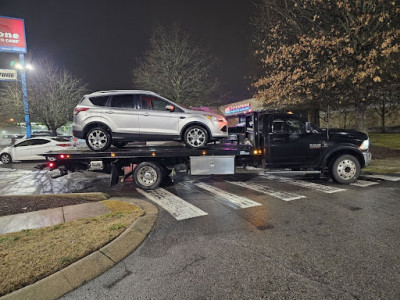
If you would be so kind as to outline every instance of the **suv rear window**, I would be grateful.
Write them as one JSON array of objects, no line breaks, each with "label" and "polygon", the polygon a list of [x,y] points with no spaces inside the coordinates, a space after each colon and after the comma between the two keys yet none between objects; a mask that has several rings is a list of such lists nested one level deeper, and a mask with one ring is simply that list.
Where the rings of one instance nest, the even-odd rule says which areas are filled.
[{"label": "suv rear window", "polygon": [[109,97],[107,96],[96,96],[98,97],[93,97],[89,98],[90,102],[94,105],[99,106],[105,106],[107,103],[107,101]]},{"label": "suv rear window", "polygon": [[114,95],[112,98],[110,106],[112,107],[125,108],[135,108],[135,106],[134,95],[130,94],[123,94],[119,95]]}]

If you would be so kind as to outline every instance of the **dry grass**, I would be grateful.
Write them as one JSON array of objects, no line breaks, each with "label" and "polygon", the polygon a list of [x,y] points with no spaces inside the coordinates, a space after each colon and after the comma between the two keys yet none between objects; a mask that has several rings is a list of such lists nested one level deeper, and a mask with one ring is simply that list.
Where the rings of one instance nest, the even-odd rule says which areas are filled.
[{"label": "dry grass", "polygon": [[44,228],[0,235],[0,296],[33,283],[52,274],[85,256],[101,248],[115,238],[127,228],[131,223],[145,212],[137,206],[121,201],[107,200],[102,202],[111,212],[105,215],[92,218],[84,219]]}]

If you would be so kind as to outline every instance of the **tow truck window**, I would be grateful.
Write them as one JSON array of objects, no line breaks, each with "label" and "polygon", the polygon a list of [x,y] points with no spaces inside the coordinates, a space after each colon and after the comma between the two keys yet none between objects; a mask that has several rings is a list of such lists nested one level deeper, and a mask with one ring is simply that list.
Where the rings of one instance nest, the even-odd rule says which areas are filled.
[{"label": "tow truck window", "polygon": [[305,123],[298,119],[290,117],[286,117],[288,118],[277,118],[273,120],[272,125],[272,132],[276,134],[301,134],[305,133]]}]

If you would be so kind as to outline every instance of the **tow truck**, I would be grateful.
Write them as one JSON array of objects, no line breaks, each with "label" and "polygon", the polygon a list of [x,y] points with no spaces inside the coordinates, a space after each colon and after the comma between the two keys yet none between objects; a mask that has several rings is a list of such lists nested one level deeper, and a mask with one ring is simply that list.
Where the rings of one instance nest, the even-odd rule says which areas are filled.
[{"label": "tow truck", "polygon": [[237,167],[242,166],[260,167],[264,169],[282,169],[302,172],[307,171],[315,171],[322,175],[331,177],[334,181],[343,184],[353,183],[358,177],[362,168],[368,165],[371,159],[368,136],[364,133],[351,130],[329,129],[322,129],[301,118],[291,114],[266,112],[253,112],[246,115],[245,136],[242,144],[211,144],[201,149],[190,149],[183,145],[173,146],[136,146],[119,149],[113,149],[103,152],[94,152],[90,150],[44,153],[48,163],[36,166],[41,169],[46,168],[53,170],[57,169],[61,172],[57,177],[80,170],[98,171],[110,173],[110,187],[131,176],[138,187],[145,190],[156,189],[167,175],[173,171],[177,174],[206,175],[234,174]]}]

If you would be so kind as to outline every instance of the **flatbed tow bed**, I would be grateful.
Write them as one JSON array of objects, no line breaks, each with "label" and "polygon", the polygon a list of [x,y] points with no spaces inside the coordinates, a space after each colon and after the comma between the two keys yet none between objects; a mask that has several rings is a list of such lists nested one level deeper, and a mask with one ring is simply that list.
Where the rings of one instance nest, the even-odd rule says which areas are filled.
[{"label": "flatbed tow bed", "polygon": [[165,177],[169,175],[173,170],[178,174],[186,173],[190,173],[191,175],[234,174],[236,165],[251,164],[257,164],[262,154],[262,151],[246,145],[232,145],[220,144],[216,145],[212,145],[199,149],[191,149],[184,146],[135,146],[118,149],[114,148],[103,152],[96,152],[89,150],[74,150],[51,152],[43,154],[48,163],[36,166],[41,169],[48,168],[51,170],[59,169],[60,174],[54,177],[59,177],[72,172],[84,170],[97,171],[110,173],[110,186],[114,185],[130,176],[132,176],[137,186],[142,189],[148,190],[157,188]]}]

